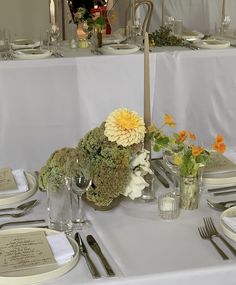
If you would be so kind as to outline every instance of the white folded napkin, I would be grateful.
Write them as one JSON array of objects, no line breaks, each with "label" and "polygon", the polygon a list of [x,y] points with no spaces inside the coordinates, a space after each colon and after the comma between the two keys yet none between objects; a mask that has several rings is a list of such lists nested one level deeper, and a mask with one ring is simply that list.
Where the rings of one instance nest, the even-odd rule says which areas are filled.
[{"label": "white folded napkin", "polygon": [[50,235],[47,236],[47,239],[50,246],[53,254],[58,264],[63,264],[70,260],[74,254],[74,250],[66,236],[65,233],[61,232],[61,233]]},{"label": "white folded napkin", "polygon": [[223,217],[223,220],[226,225],[230,227],[230,229],[232,229],[236,234],[236,217]]},{"label": "white folded napkin", "polygon": [[28,185],[27,180],[25,176],[24,171],[23,169],[19,169],[15,170],[12,170],[12,173],[14,177],[15,181],[17,185],[17,189],[13,189],[5,190],[1,192],[0,193],[1,197],[3,195],[15,194],[18,193],[22,193],[28,191]]}]

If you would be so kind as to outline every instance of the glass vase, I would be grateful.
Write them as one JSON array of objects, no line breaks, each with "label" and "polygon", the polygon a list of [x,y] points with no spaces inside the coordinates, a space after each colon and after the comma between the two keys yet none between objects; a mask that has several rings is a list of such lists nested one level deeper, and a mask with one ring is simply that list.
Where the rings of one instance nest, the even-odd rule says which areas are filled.
[{"label": "glass vase", "polygon": [[200,174],[195,175],[197,176],[180,176],[180,185],[179,183],[180,191],[180,208],[187,210],[193,210],[198,208],[199,201],[200,195],[201,183],[201,179]]}]

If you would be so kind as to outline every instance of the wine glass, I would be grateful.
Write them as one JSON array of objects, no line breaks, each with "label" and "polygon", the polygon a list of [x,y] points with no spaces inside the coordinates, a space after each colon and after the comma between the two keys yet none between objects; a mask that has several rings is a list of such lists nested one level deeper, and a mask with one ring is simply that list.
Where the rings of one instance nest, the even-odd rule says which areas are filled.
[{"label": "wine glass", "polygon": [[76,218],[73,222],[76,229],[80,230],[88,227],[91,226],[91,223],[86,217],[83,210],[83,201],[82,197],[84,193],[88,190],[92,183],[92,181],[91,177],[85,174],[83,169],[81,167],[78,158],[73,158],[75,159],[68,159],[67,164],[67,172],[66,176],[70,182],[70,186],[73,193],[77,195],[78,199],[78,213]]},{"label": "wine glass", "polygon": [[169,169],[171,173],[173,180],[174,188],[175,192],[178,191],[179,183],[178,179],[179,177],[179,168],[174,162],[174,158],[175,152],[171,150],[163,150],[163,159],[165,164]]},{"label": "wine glass", "polygon": [[230,16],[226,15],[223,20],[221,24],[222,30],[223,35],[226,31],[226,29],[227,31],[231,22],[231,20]]}]

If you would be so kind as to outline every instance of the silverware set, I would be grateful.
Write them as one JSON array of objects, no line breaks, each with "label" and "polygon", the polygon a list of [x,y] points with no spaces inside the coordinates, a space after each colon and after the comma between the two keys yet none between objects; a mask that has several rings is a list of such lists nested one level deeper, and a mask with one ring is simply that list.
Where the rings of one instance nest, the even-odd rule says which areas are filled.
[{"label": "silverware set", "polygon": [[[81,237],[78,232],[75,235],[75,239],[78,244],[80,251],[82,255],[85,259],[89,270],[93,278],[100,278],[102,277],[96,266],[92,260],[84,243]],[[115,273],[104,255],[100,247],[95,239],[92,235],[88,235],[87,237],[87,241],[89,245],[99,258],[106,272],[108,277],[112,277],[115,276]]]},{"label": "silverware set", "polygon": [[207,203],[211,208],[221,211],[227,210],[229,208],[233,206],[236,206],[236,200],[230,200],[222,202],[213,202],[207,199]]},{"label": "silverware set", "polygon": [[[28,201],[14,208],[8,208],[0,209],[0,212],[4,212],[0,214],[0,218],[3,217],[11,217],[16,218],[24,216],[30,212],[35,206],[39,204],[39,201],[37,200],[30,200],[32,201]],[[13,211],[15,212],[10,212]],[[7,210],[7,214],[6,212]]]},{"label": "silverware set", "polygon": [[226,254],[219,246],[215,241],[213,238],[215,237],[220,239],[231,252],[236,256],[236,249],[219,233],[216,228],[213,222],[211,217],[207,217],[209,218],[203,218],[204,226],[200,226],[198,227],[198,231],[200,235],[201,238],[205,240],[209,240],[220,255],[224,260],[228,260],[229,258]]}]

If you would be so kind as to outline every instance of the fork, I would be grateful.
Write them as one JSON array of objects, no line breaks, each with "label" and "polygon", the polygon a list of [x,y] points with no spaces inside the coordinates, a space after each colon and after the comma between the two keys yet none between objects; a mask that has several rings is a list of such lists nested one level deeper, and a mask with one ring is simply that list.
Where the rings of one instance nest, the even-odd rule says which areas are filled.
[{"label": "fork", "polygon": [[210,236],[204,227],[198,227],[198,230],[200,235],[202,239],[206,239],[210,241],[213,245],[217,251],[221,256],[224,260],[230,259],[228,257],[221,249],[214,241],[211,236],[211,234]]},{"label": "fork", "polygon": [[229,243],[228,242],[217,230],[213,222],[211,217],[207,218],[203,218],[205,226],[206,229],[209,235],[219,237],[229,249],[236,257],[236,249]]}]

